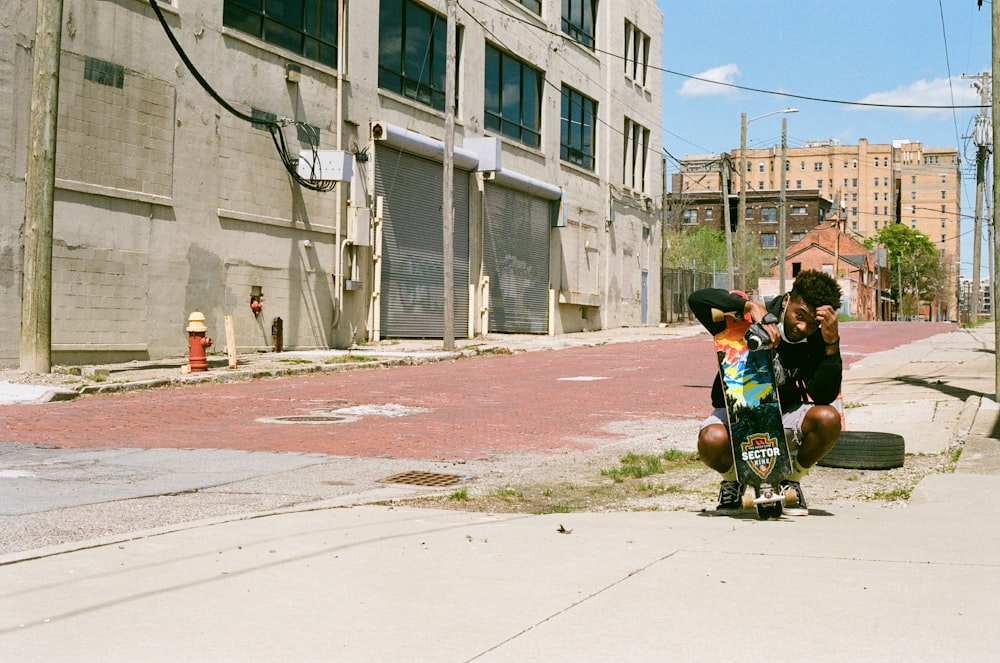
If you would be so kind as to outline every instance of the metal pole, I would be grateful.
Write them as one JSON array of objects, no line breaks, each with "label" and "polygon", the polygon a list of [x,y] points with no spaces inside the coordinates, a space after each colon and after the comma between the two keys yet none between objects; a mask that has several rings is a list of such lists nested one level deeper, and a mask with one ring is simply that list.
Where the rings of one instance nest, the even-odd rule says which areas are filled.
[{"label": "metal pole", "polygon": [[740,162],[740,186],[738,204],[737,232],[738,258],[739,282],[738,289],[744,290],[745,284],[746,234],[745,222],[746,212],[746,160],[747,120],[746,114],[744,111],[741,115]]},{"label": "metal pole", "polygon": [[51,369],[52,250],[60,55],[63,0],[48,0],[37,4],[36,31],[34,49],[34,68],[31,92],[31,116],[29,128],[27,169],[25,180],[24,243],[21,324],[20,366],[22,370],[47,374]]},{"label": "metal pole", "polygon": [[779,223],[779,296],[783,296],[785,292],[786,266],[786,216],[787,212],[786,207],[786,169],[787,147],[787,118],[782,116],[781,135],[780,189]]},{"label": "metal pole", "polygon": [[444,351],[453,351],[455,346],[454,323],[454,156],[455,110],[456,36],[457,0],[447,0],[447,21],[445,85],[445,122],[442,206],[443,218],[443,341]]}]

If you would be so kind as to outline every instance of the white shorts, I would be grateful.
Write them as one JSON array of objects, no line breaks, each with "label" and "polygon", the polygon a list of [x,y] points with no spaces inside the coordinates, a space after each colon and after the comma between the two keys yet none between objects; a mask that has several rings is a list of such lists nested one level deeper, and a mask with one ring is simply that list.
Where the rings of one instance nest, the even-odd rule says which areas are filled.
[{"label": "white shorts", "polygon": [[[813,407],[813,403],[806,403],[799,405],[796,409],[782,414],[782,419],[785,432],[786,441],[789,447],[789,453],[795,454],[802,438],[802,423],[807,412]],[[728,416],[725,408],[716,408],[711,413],[701,424],[699,430],[714,424],[720,424],[728,428]]]}]

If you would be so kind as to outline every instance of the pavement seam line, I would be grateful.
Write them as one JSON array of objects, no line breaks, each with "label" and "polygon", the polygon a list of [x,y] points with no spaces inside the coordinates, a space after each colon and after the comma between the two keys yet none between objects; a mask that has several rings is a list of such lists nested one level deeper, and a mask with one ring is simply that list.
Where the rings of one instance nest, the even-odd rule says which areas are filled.
[{"label": "pavement seam line", "polygon": [[672,552],[654,560],[628,573],[624,576],[557,611],[534,623],[511,636],[468,659],[467,662],[476,660],[494,651],[515,640],[542,625],[556,618],[622,584],[628,580],[658,564],[667,560],[687,549],[677,549]]}]

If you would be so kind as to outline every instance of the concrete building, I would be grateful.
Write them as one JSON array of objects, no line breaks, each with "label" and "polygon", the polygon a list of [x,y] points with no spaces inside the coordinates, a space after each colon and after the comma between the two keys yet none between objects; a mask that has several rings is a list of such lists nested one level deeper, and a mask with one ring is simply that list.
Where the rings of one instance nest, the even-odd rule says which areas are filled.
[{"label": "concrete building", "polygon": [[[808,142],[802,147],[788,147],[784,170],[789,206],[787,219],[795,217],[791,210],[793,195],[815,192],[819,198],[833,201],[833,209],[840,212],[845,232],[860,237],[872,237],[888,223],[904,223],[928,236],[939,250],[943,266],[948,266],[947,301],[937,303],[936,310],[957,311],[958,265],[960,258],[961,185],[958,154],[956,148],[934,148],[906,140],[895,141],[891,144],[871,144],[864,138],[855,145],[842,145],[834,140]],[[780,147],[746,150],[746,173],[739,173],[740,154],[738,148],[728,155],[731,176],[728,185],[732,196],[739,192],[741,175],[745,176],[748,195],[748,231],[754,232],[753,195],[776,197],[781,185]],[[677,207],[678,198],[702,191],[721,191],[721,155],[697,155],[681,159],[681,172],[673,175],[668,202],[671,211]],[[796,240],[789,225],[788,247]]]},{"label": "concrete building", "polygon": [[[191,311],[202,310],[218,347],[227,315],[231,315],[238,349],[269,349],[279,317],[285,348],[343,347],[381,337],[444,337],[443,167],[446,137],[446,0],[307,0],[270,6],[236,1],[178,0],[157,3],[184,56],[176,52],[148,0],[65,1],[61,52],[52,279],[52,363],[160,357],[186,352],[185,324]],[[456,339],[492,332],[556,333],[659,322],[659,255],[662,188],[660,113],[662,16],[653,0],[500,0],[492,3],[464,3],[458,13],[454,155],[454,330]],[[6,314],[0,323],[0,363],[15,364],[18,358],[25,172],[37,0],[15,0],[0,7],[0,91],[9,104],[0,133],[0,301]],[[328,162],[344,151],[345,180],[326,192],[308,187],[331,179],[301,165]],[[184,65],[187,57],[207,85]]]}]

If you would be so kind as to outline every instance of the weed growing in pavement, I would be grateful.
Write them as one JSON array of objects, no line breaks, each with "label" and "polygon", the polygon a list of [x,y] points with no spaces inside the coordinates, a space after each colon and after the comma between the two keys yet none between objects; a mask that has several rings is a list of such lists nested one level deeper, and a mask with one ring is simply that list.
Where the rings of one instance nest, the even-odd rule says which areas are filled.
[{"label": "weed growing in pavement", "polygon": [[275,361],[280,363],[293,364],[310,364],[313,362],[309,359],[292,357],[293,358],[282,358]]},{"label": "weed growing in pavement", "polygon": [[462,488],[454,491],[448,495],[448,499],[454,501],[467,501],[469,497],[468,491],[466,487]]},{"label": "weed growing in pavement", "polygon": [[342,364],[346,363],[373,362],[378,360],[374,357],[349,355],[342,355],[329,358],[324,361],[324,365]]},{"label": "weed growing in pavement", "polygon": [[[668,470],[700,463],[698,453],[687,452],[671,449],[657,455],[629,453],[620,458],[620,466],[600,470],[601,475],[610,478],[616,483],[620,483],[629,478],[641,479],[654,474],[660,474]],[[665,468],[664,463],[668,464],[671,468]]]}]

